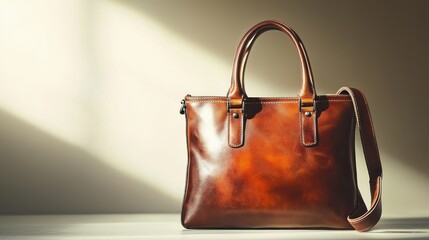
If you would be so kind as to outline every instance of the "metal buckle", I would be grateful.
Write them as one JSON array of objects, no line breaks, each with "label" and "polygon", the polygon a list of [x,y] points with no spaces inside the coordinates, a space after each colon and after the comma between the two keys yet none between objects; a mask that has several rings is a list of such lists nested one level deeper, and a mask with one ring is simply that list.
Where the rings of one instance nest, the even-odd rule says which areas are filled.
[{"label": "metal buckle", "polygon": [[[242,104],[241,110],[242,110],[241,112],[243,113],[245,109],[245,106],[246,100],[244,97]],[[227,111],[229,114],[230,110],[231,106],[230,108],[230,102],[228,97],[227,104]],[[237,107],[236,109],[238,109]]]},{"label": "metal buckle", "polygon": [[[303,111],[302,110],[303,105],[302,107],[302,101],[300,97],[299,100],[299,112]],[[313,110],[311,111],[315,111],[316,109],[316,101],[314,98],[313,103]],[[303,106],[306,107],[308,106]]]}]

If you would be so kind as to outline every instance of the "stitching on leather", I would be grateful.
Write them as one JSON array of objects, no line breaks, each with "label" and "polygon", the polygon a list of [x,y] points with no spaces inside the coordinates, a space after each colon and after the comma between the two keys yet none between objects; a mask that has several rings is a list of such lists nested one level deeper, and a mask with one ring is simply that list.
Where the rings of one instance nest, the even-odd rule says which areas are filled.
[{"label": "stitching on leather", "polygon": [[316,118],[317,112],[315,111],[313,115],[313,129],[314,137],[313,135],[314,140],[313,138],[313,143],[311,144],[316,144],[317,140],[317,127]]},{"label": "stitching on leather", "polygon": [[[362,140],[364,136],[363,130],[362,121],[360,110],[358,104],[357,99],[353,91],[352,90],[353,99],[354,99],[357,112],[357,120],[359,128],[360,136]],[[362,146],[364,153],[364,157],[367,158],[369,156],[367,150],[367,145],[365,141],[360,141],[362,142]]]},{"label": "stitching on leather", "polygon": [[[196,99],[206,99],[211,100],[209,99],[216,100],[222,100],[228,97],[216,96],[186,96],[185,99],[193,101],[191,100]],[[254,99],[256,98],[262,100],[262,101],[271,100],[297,100],[300,98],[298,97],[251,97]],[[324,95],[319,95],[322,96],[326,96],[334,98],[338,98],[342,99],[344,98],[348,98],[347,95],[339,94],[326,94]],[[347,100],[351,100],[349,99],[344,99]],[[321,101],[325,101],[323,100],[318,100]],[[334,100],[336,99],[331,99]]]},{"label": "stitching on leather", "polygon": [[304,123],[302,113],[299,113],[299,117],[301,124],[301,140],[303,145],[306,146],[309,144],[306,144],[304,136]]},{"label": "stitching on leather", "polygon": [[230,118],[231,116],[228,112],[228,117],[227,115],[228,119],[228,142],[230,145],[234,145],[232,144],[231,143],[231,132],[230,134],[231,130],[230,131],[231,127],[231,122]]},{"label": "stitching on leather", "polygon": [[298,103],[298,101],[283,101],[267,102],[255,102],[249,101],[245,103],[248,104],[271,104],[286,103]]},{"label": "stitching on leather", "polygon": [[[362,132],[363,130],[361,124],[361,120],[359,107],[357,101],[357,99],[354,93],[351,89],[347,89],[350,90],[349,93],[349,94],[353,99],[354,105],[356,109],[356,114],[357,122],[358,124],[361,137],[361,139],[363,135]],[[364,156],[366,157],[368,156],[367,154],[366,147],[364,141],[362,143],[362,147],[364,152]]]},{"label": "stitching on leather", "polygon": [[189,102],[194,103],[206,103],[204,102],[211,103],[225,103],[228,101],[224,100],[188,100]]},{"label": "stitching on leather", "polygon": [[304,146],[310,146],[316,143],[316,121],[315,114],[317,113],[314,113],[312,117],[313,119],[313,142],[307,144],[305,141],[304,134],[304,128],[303,113],[301,113],[300,112],[299,117],[301,124],[301,139]]},{"label": "stitching on leather", "polygon": [[238,144],[234,144],[232,141],[231,136],[231,120],[232,114],[227,114],[229,115],[228,118],[228,140],[230,145],[234,147],[237,147],[241,145],[243,140],[243,115],[245,114],[240,114],[240,139]]},{"label": "stitching on leather", "polygon": [[304,132],[303,134],[304,125],[302,119],[302,113],[299,113],[298,116],[301,127],[301,132],[300,130],[301,134],[300,133],[301,140],[303,145],[306,146],[304,139]]},{"label": "stitching on leather", "polygon": [[298,99],[295,97],[271,97],[267,98],[261,97],[260,99],[264,100],[269,99],[275,99],[282,100],[286,100],[291,99],[289,100]]},{"label": "stitching on leather", "polygon": [[243,134],[244,130],[243,131],[244,123],[243,125],[244,118],[243,120],[244,116],[244,113],[241,114],[240,123],[240,136],[239,145],[236,146],[238,146],[243,144],[244,138]]},{"label": "stitching on leather", "polygon": [[378,146],[375,135],[375,131],[372,119],[372,117],[369,111],[369,106],[367,102],[366,98],[363,94],[362,97],[364,99],[365,107],[366,105],[367,114],[369,118],[371,130],[372,132],[372,136],[376,146],[377,150],[377,152],[379,152],[378,147]]},{"label": "stitching on leather", "polygon": [[[266,100],[264,101],[259,101],[261,102],[255,101],[246,101],[246,104],[270,104],[293,103],[298,103],[298,101],[270,101]],[[189,99],[187,100],[191,103],[206,103],[204,102],[213,103],[225,103],[228,101],[224,100],[193,100]],[[348,102],[353,101],[349,99],[345,99],[343,100],[319,100],[315,102]]]},{"label": "stitching on leather", "polygon": [[[296,100],[299,98],[295,97],[257,97],[258,99],[265,100]],[[227,97],[213,96],[191,96],[189,97],[185,97],[188,99],[220,99],[225,98]],[[336,95],[332,95],[332,96],[337,97]]]},{"label": "stitching on leather", "polygon": [[351,100],[350,99],[338,100],[332,99],[334,100],[320,100],[316,101],[316,103],[319,102],[350,102]]}]

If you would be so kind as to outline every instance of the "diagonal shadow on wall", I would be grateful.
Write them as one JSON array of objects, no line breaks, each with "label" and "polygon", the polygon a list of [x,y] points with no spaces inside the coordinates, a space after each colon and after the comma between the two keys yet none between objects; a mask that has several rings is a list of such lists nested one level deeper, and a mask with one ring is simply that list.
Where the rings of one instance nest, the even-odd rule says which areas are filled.
[{"label": "diagonal shadow on wall", "polygon": [[80,148],[65,142],[5,112],[0,110],[0,151],[2,156],[0,160],[0,214],[41,214],[96,213],[176,212],[179,207],[180,203],[156,189],[109,166],[92,154]]}]

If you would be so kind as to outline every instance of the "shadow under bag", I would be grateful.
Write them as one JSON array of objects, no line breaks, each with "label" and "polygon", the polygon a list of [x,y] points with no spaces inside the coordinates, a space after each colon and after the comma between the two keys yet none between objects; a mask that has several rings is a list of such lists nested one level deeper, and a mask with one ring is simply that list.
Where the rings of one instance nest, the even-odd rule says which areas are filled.
[{"label": "shadow under bag", "polygon": [[[251,28],[245,35],[239,44],[234,60],[231,85],[226,97],[201,97],[187,95],[182,102],[181,113],[186,114],[186,129],[188,160],[186,186],[182,212],[182,225],[186,228],[321,228],[368,230],[378,222],[381,216],[381,193],[382,169],[372,121],[367,103],[363,94],[358,89],[343,87],[334,95],[317,95],[310,65],[303,43],[291,28],[278,21],[264,21]],[[248,55],[254,42],[258,36],[268,30],[278,30],[287,34],[292,40],[298,51],[303,74],[301,91],[297,97],[268,97],[264,98],[248,97],[244,89],[243,75]],[[370,180],[370,186],[372,199],[370,209],[366,208],[358,188],[357,182],[355,156],[355,126],[357,122],[359,129]]]}]

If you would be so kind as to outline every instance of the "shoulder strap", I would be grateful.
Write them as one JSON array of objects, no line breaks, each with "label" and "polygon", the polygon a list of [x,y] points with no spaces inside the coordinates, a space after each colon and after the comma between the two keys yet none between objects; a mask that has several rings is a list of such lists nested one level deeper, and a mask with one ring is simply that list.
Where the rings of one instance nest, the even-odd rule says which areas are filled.
[{"label": "shoulder strap", "polygon": [[346,94],[350,95],[353,103],[356,118],[359,129],[365,159],[370,180],[371,198],[371,206],[368,211],[362,214],[359,212],[351,214],[347,219],[356,231],[367,231],[373,227],[380,220],[382,209],[381,199],[382,183],[382,168],[372,120],[366,99],[362,92],[357,89],[345,87],[338,90],[337,94]]}]

